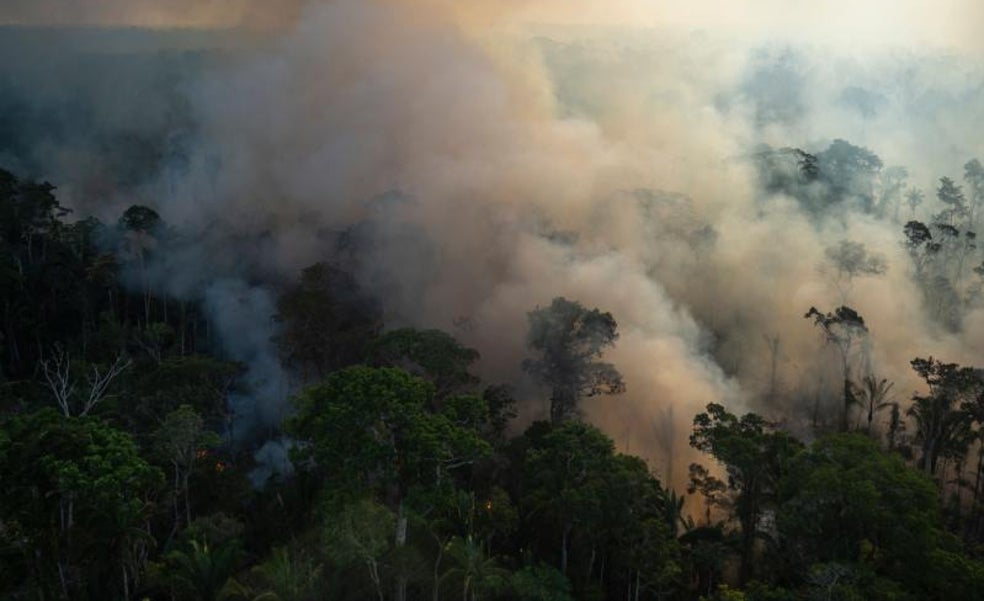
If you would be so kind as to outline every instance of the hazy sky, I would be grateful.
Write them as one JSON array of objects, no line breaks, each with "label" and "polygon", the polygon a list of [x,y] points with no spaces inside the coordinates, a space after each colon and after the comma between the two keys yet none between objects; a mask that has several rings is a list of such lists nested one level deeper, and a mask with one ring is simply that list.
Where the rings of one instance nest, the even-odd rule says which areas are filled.
[{"label": "hazy sky", "polygon": [[[636,26],[665,26],[728,32],[740,35],[853,44],[888,44],[896,46],[925,46],[959,48],[973,52],[983,49],[979,28],[984,21],[984,1],[971,0],[689,0],[538,0],[390,0],[404,5],[437,6],[444,10],[514,23],[552,23]],[[298,6],[331,0],[64,0],[3,0],[0,4],[0,23],[40,25],[82,25],[172,27],[217,27],[283,25],[296,17]]]}]

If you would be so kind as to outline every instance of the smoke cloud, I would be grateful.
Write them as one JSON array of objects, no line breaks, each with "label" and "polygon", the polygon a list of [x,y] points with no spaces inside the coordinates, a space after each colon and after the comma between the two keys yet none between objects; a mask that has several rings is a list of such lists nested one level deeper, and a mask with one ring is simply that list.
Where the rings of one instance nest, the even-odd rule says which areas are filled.
[{"label": "smoke cloud", "polygon": [[[975,124],[984,122],[984,72],[969,24],[982,22],[979,4],[970,0],[870,2],[695,2],[684,8],[668,1],[492,3],[335,0],[268,10],[269,3],[103,2],[5,2],[0,21],[11,24],[235,28],[232,32],[105,30],[96,37],[68,29],[9,29],[24,39],[56,39],[79,51],[69,57],[40,42],[28,63],[14,61],[10,44],[4,45],[7,107],[0,115],[0,164],[51,179],[78,210],[114,216],[133,201],[154,206],[188,241],[155,270],[162,286],[178,297],[204,299],[229,356],[249,364],[254,393],[236,404],[269,425],[282,416],[287,389],[271,340],[275,292],[309,263],[338,259],[341,232],[355,233],[356,247],[348,266],[382,304],[389,324],[444,328],[483,353],[478,370],[490,381],[520,382],[525,415],[541,417],[544,392],[522,376],[527,312],[561,295],[614,314],[622,337],[608,357],[626,377],[625,398],[590,399],[584,411],[625,449],[641,454],[678,487],[687,470],[689,420],[709,402],[723,402],[736,411],[757,410],[804,433],[818,406],[834,412],[840,384],[836,358],[803,315],[811,305],[829,311],[844,301],[864,315],[871,332],[869,370],[895,381],[903,401],[917,385],[907,364],[917,354],[972,364],[984,348],[983,311],[970,308],[956,331],[929,318],[896,222],[846,204],[818,217],[788,195],[763,190],[753,158],[761,144],[820,152],[838,137],[871,149],[888,165],[903,165],[931,202],[937,176],[961,177],[963,162],[984,152]],[[854,240],[886,258],[885,275],[855,278],[846,299],[823,266],[827,247]]]}]

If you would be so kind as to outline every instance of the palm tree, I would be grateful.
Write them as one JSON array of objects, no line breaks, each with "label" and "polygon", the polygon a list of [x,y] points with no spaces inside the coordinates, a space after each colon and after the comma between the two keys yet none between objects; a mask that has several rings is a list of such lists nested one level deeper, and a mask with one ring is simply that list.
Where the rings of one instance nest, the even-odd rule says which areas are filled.
[{"label": "palm tree", "polygon": [[196,601],[220,601],[237,593],[234,581],[230,577],[239,564],[242,554],[238,543],[229,541],[213,548],[210,544],[192,540],[188,550],[175,550],[168,554],[167,558],[171,568],[171,581],[174,588],[181,593],[181,597]]},{"label": "palm tree", "polygon": [[462,582],[462,601],[478,601],[480,594],[496,587],[498,583],[504,582],[509,572],[499,567],[496,559],[485,555],[482,543],[470,535],[464,538],[456,537],[448,543],[446,552],[448,556],[456,565],[447,571],[441,579],[460,577]]},{"label": "palm tree", "polygon": [[860,386],[856,386],[855,396],[862,407],[866,409],[867,415],[866,433],[870,435],[874,417],[876,413],[888,408],[892,405],[889,395],[894,383],[890,382],[883,378],[879,380],[872,373],[864,377]]},{"label": "palm tree", "polygon": [[273,549],[271,558],[251,570],[264,585],[265,591],[254,597],[252,601],[308,601],[316,597],[322,567],[308,558],[293,558],[286,548],[280,547]]}]

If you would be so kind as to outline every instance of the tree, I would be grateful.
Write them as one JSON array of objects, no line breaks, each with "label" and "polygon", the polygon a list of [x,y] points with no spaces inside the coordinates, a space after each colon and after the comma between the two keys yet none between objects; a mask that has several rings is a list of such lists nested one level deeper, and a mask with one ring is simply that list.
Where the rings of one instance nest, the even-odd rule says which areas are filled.
[{"label": "tree", "polygon": [[163,227],[163,223],[158,213],[152,209],[139,205],[133,205],[127,209],[118,221],[118,227],[123,235],[120,253],[125,262],[136,262],[142,294],[144,310],[144,325],[149,324],[151,320],[151,306],[153,295],[147,263],[154,249],[158,248],[159,242],[158,238]]},{"label": "tree", "polygon": [[[451,477],[454,471],[469,465],[490,452],[490,446],[473,430],[455,423],[454,416],[482,414],[483,409],[471,410],[461,405],[467,401],[480,404],[481,397],[467,397],[452,405],[451,414],[431,412],[433,385],[400,369],[356,366],[332,373],[320,384],[305,389],[296,399],[297,413],[287,424],[288,431],[305,442],[293,454],[295,461],[312,469],[324,478],[330,489],[350,495],[360,493],[381,500],[385,507],[396,515],[394,541],[398,549],[406,543],[408,516],[405,504],[413,487],[438,486]],[[406,590],[406,579],[397,578],[396,599],[402,601]]]},{"label": "tree", "polygon": [[317,263],[302,270],[300,280],[277,299],[277,318],[283,329],[277,340],[286,364],[298,369],[306,380],[323,378],[331,371],[359,363],[364,360],[367,343],[375,337],[381,326],[381,314],[377,304],[365,295],[351,275],[333,266],[323,263]]},{"label": "tree", "polygon": [[242,552],[239,542],[234,540],[215,545],[207,542],[192,540],[183,548],[173,550],[166,555],[167,577],[172,589],[172,595],[177,595],[178,599],[190,601],[217,601],[234,596],[238,588],[231,577],[242,561]]},{"label": "tree", "polygon": [[920,468],[930,475],[936,474],[938,457],[952,450],[952,444],[961,444],[970,428],[972,416],[966,409],[984,392],[984,383],[978,370],[953,363],[944,363],[931,357],[926,359],[916,358],[911,363],[913,368],[929,387],[929,395],[914,395],[913,404],[907,412],[917,423],[917,441],[921,442]]},{"label": "tree", "polygon": [[549,307],[536,309],[528,314],[529,323],[528,346],[540,354],[540,358],[523,360],[523,368],[541,382],[552,388],[550,418],[555,424],[571,418],[577,414],[579,399],[604,394],[620,394],[626,390],[621,375],[612,364],[597,361],[605,348],[613,346],[618,337],[616,321],[609,312],[603,313],[597,309],[587,310],[579,303],[558,296]]},{"label": "tree", "polygon": [[324,537],[329,558],[338,565],[344,565],[355,562],[365,564],[376,595],[379,601],[384,601],[383,585],[382,558],[393,546],[392,532],[396,526],[397,519],[393,512],[371,499],[361,499],[344,505],[340,510],[329,512],[325,519]]},{"label": "tree", "polygon": [[925,196],[922,191],[915,187],[910,187],[905,195],[906,203],[910,210],[910,217],[914,218],[916,210],[923,202]]},{"label": "tree", "polygon": [[984,204],[984,167],[979,160],[975,158],[967,162],[964,166],[964,179],[968,186],[970,199],[969,206],[969,216],[968,220],[971,226],[976,228],[979,217],[982,204]]},{"label": "tree", "polygon": [[[111,384],[132,365],[132,361],[121,353],[117,355],[114,361],[103,369],[96,365],[90,365],[88,370],[74,362],[60,345],[55,345],[54,349],[47,358],[42,358],[39,363],[47,385],[59,408],[66,417],[85,416],[107,396]],[[77,375],[80,370],[86,373],[82,379]]]},{"label": "tree", "polygon": [[846,306],[841,306],[832,313],[824,314],[812,306],[804,318],[813,318],[815,325],[821,329],[826,343],[835,345],[840,356],[843,379],[843,406],[841,416],[841,430],[846,432],[849,428],[849,418],[850,408],[857,402],[854,395],[851,371],[852,355],[855,343],[863,340],[869,333],[863,319],[856,311]]},{"label": "tree", "polygon": [[869,253],[863,244],[843,239],[837,246],[828,247],[825,252],[830,267],[833,271],[833,281],[841,296],[842,302],[847,302],[855,277],[866,276],[882,275],[887,271],[887,266],[884,256],[876,253]]},{"label": "tree", "polygon": [[892,406],[889,395],[894,384],[884,379],[879,379],[871,374],[863,376],[861,385],[857,387],[856,397],[866,413],[866,433],[871,434],[873,420],[876,413]]},{"label": "tree", "polygon": [[484,597],[486,593],[493,593],[504,588],[507,582],[507,572],[499,566],[496,558],[487,556],[481,542],[469,535],[464,537],[455,537],[446,545],[446,552],[453,565],[444,575],[442,579],[460,579],[462,592],[461,601],[477,601]]},{"label": "tree", "polygon": [[220,441],[216,434],[206,429],[202,418],[191,406],[183,405],[168,414],[154,435],[155,447],[162,457],[171,464],[173,472],[172,492],[173,496],[173,519],[172,536],[179,528],[183,513],[186,525],[191,523],[192,515],[189,479],[195,464],[208,447],[217,446]]},{"label": "tree", "polygon": [[955,226],[964,222],[970,215],[966,200],[961,187],[948,177],[942,177],[940,180],[940,185],[937,191],[937,198],[945,207],[943,211],[934,217],[934,221],[951,226]]},{"label": "tree", "polygon": [[888,215],[891,209],[892,221],[899,222],[900,211],[902,200],[902,190],[904,189],[908,175],[908,171],[905,167],[897,166],[893,166],[884,170],[881,177],[882,189],[881,197],[878,208],[881,215]]},{"label": "tree", "polygon": [[400,368],[428,380],[434,384],[438,398],[442,398],[454,392],[467,390],[478,383],[478,378],[469,373],[469,369],[479,358],[479,353],[473,349],[462,346],[454,337],[440,330],[418,330],[411,328],[402,328],[385,333],[375,340],[370,347],[369,354],[373,362],[381,365]]},{"label": "tree", "polygon": [[0,525],[0,539],[9,531],[20,535],[10,542],[23,554],[21,577],[33,580],[35,588],[44,598],[54,597],[85,599],[89,590],[103,591],[95,598],[128,597],[143,569],[139,548],[146,544],[145,522],[150,518],[151,500],[162,484],[162,473],[143,460],[130,436],[93,417],[67,418],[49,408],[38,412],[12,417],[4,422],[0,439]]},{"label": "tree", "polygon": [[911,220],[905,224],[903,231],[906,239],[905,244],[914,264],[916,279],[922,281],[927,265],[942,248],[941,244],[934,240],[931,230],[922,222]]},{"label": "tree", "polygon": [[549,524],[556,537],[559,570],[567,576],[571,540],[576,528],[588,532],[599,524],[605,485],[604,478],[611,465],[614,448],[612,441],[594,426],[578,422],[567,422],[549,431],[528,450],[525,459],[529,487],[526,502],[541,524]]},{"label": "tree", "polygon": [[291,553],[286,547],[273,548],[270,559],[252,568],[251,573],[259,582],[257,586],[265,591],[254,597],[252,601],[313,601],[320,597],[318,587],[322,567],[310,558]]},{"label": "tree", "polygon": [[530,565],[512,574],[510,582],[514,598],[526,601],[573,601],[570,582],[563,574],[547,565]]},{"label": "tree", "polygon": [[741,531],[741,581],[745,581],[752,575],[754,543],[757,536],[759,523],[763,513],[773,499],[779,480],[785,472],[788,460],[802,445],[784,433],[776,431],[761,417],[751,412],[740,417],[728,412],[721,404],[708,404],[706,412],[696,415],[690,441],[691,446],[712,456],[726,468],[728,489],[734,494],[733,506]]},{"label": "tree", "polygon": [[940,542],[940,527],[937,494],[928,478],[906,467],[898,455],[881,451],[875,441],[857,434],[836,434],[819,440],[791,460],[780,485],[781,501],[776,520],[779,532],[780,554],[802,572],[814,564],[835,562],[848,566],[864,566],[884,576],[912,583],[920,578],[931,552]]},{"label": "tree", "polygon": [[689,480],[686,492],[691,495],[698,494],[704,499],[704,527],[712,527],[712,511],[716,508],[731,510],[732,506],[728,484],[711,474],[707,468],[697,463],[692,463],[689,468]]},{"label": "tree", "polygon": [[874,207],[874,181],[883,164],[879,157],[866,148],[855,146],[841,139],[836,139],[822,152],[817,155],[819,170],[822,181],[826,184],[830,194],[835,202],[855,198],[863,211],[870,212]]}]

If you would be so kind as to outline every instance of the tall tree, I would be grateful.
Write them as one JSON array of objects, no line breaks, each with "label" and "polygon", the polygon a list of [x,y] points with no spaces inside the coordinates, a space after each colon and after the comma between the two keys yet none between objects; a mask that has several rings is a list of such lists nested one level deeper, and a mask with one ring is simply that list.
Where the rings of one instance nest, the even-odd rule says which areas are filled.
[{"label": "tall tree", "polygon": [[970,214],[966,199],[961,186],[957,185],[953,180],[948,177],[942,177],[940,180],[940,185],[937,191],[937,198],[944,206],[943,211],[936,215],[934,221],[951,226],[961,226]]},{"label": "tall tree", "polygon": [[127,597],[143,568],[137,554],[131,553],[146,538],[145,523],[150,518],[151,500],[162,484],[162,473],[143,460],[130,436],[93,417],[67,418],[48,408],[38,412],[14,417],[3,422],[0,438],[0,525],[0,540],[9,532],[19,533],[11,542],[23,555],[21,576],[33,580],[35,589],[42,598],[87,599],[93,590],[95,598]]},{"label": "tall tree", "polygon": [[966,410],[984,391],[984,382],[978,370],[953,363],[945,363],[931,357],[914,359],[911,363],[914,370],[927,384],[929,394],[915,395],[908,413],[917,423],[917,439],[922,446],[918,466],[931,476],[936,473],[938,459],[950,450],[953,444],[960,444],[971,427],[972,414]]},{"label": "tall tree", "polygon": [[871,434],[873,421],[876,413],[891,407],[893,404],[890,398],[891,389],[895,384],[883,378],[879,380],[874,374],[867,374],[862,379],[861,385],[857,387],[856,398],[866,414],[866,433]]},{"label": "tall tree", "polygon": [[708,404],[706,412],[696,415],[690,441],[692,447],[710,454],[726,468],[728,489],[734,494],[733,506],[741,531],[741,564],[740,577],[743,582],[753,575],[754,544],[759,532],[759,524],[764,512],[773,501],[779,479],[785,473],[788,460],[802,446],[796,440],[784,433],[775,430],[761,417],[751,412],[740,417],[728,412],[721,404]]},{"label": "tall tree", "polygon": [[[456,424],[455,417],[464,414],[483,414],[482,410],[468,411],[460,405],[466,400],[481,404],[481,397],[468,397],[453,405],[448,415],[431,411],[434,389],[431,384],[400,369],[356,366],[332,373],[321,384],[307,388],[297,398],[297,414],[288,422],[288,431],[305,442],[293,454],[297,461],[310,464],[332,489],[350,496],[361,493],[380,500],[395,516],[395,547],[404,547],[407,539],[408,513],[407,502],[413,488],[439,485],[451,478],[454,471],[469,465],[490,452],[489,446],[473,429]],[[395,597],[402,601],[406,593],[406,578],[397,577]]]},{"label": "tall tree", "polygon": [[190,477],[196,463],[209,447],[218,445],[220,441],[218,435],[206,429],[203,418],[190,406],[183,405],[168,414],[153,436],[156,449],[172,469],[173,520],[172,537],[178,530],[183,516],[187,526],[192,520]]},{"label": "tall tree", "polygon": [[381,313],[376,303],[364,293],[351,275],[329,264],[317,263],[302,270],[299,281],[281,294],[277,302],[277,319],[284,329],[277,339],[286,364],[299,370],[305,380],[320,379],[332,371],[364,361],[367,343],[378,334],[381,326]]},{"label": "tall tree", "polygon": [[368,353],[374,363],[392,367],[398,367],[428,380],[434,384],[437,398],[442,398],[454,392],[467,391],[478,383],[478,378],[469,373],[469,369],[479,358],[479,353],[473,349],[465,347],[449,334],[437,329],[419,330],[411,328],[402,328],[384,333],[372,343]]},{"label": "tall tree", "polygon": [[840,357],[843,380],[843,406],[841,412],[841,431],[847,431],[850,425],[849,420],[851,407],[856,404],[852,379],[852,364],[854,360],[853,356],[856,345],[863,341],[868,334],[868,329],[863,319],[856,311],[846,306],[841,306],[832,313],[822,313],[813,306],[804,317],[813,319],[815,324],[822,332],[826,343],[834,345]]},{"label": "tall tree", "polygon": [[900,580],[917,581],[927,568],[933,548],[939,543],[941,525],[936,491],[927,477],[906,467],[899,455],[881,451],[875,441],[859,434],[836,434],[819,440],[792,459],[781,483],[781,499],[776,518],[780,554],[793,570],[806,571],[812,564],[834,562],[850,566],[862,564],[884,576]]},{"label": "tall tree", "polygon": [[613,346],[618,337],[616,321],[611,314],[597,309],[588,310],[579,303],[558,296],[549,307],[538,308],[528,314],[529,323],[528,346],[540,354],[539,358],[524,360],[522,368],[552,389],[550,415],[552,423],[558,423],[576,416],[579,399],[602,394],[618,394],[626,391],[621,375],[612,364],[598,361],[606,347]]}]

